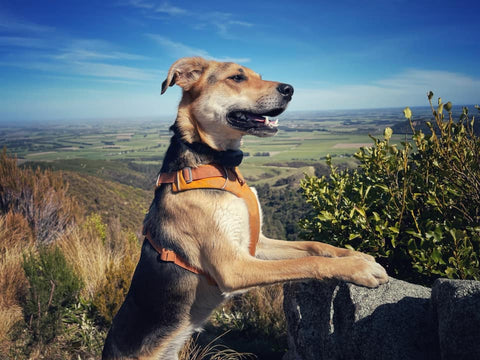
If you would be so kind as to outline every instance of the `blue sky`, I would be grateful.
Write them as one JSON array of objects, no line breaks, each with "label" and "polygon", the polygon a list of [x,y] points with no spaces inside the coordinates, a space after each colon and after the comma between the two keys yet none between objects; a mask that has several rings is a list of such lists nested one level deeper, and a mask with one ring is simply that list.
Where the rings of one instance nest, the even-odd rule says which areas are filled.
[{"label": "blue sky", "polygon": [[458,105],[480,103],[480,56],[479,25],[480,3],[472,1],[409,1],[405,0],[325,1],[201,1],[125,0],[110,1],[64,0],[3,0],[0,4],[0,122],[7,122],[97,118],[127,118],[174,115],[181,91],[176,86],[160,97],[160,87],[171,64],[179,57],[197,55],[212,59],[234,61],[253,69],[267,79],[291,83],[295,88],[295,94],[289,110],[316,110],[411,106],[427,104],[425,95],[428,89]]}]

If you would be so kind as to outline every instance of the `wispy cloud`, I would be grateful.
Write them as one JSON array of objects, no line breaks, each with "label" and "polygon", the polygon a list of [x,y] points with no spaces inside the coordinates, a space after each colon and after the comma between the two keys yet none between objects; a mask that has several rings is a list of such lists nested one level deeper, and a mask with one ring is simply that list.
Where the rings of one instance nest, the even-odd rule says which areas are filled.
[{"label": "wispy cloud", "polygon": [[182,15],[188,13],[186,10],[172,5],[167,2],[165,2],[155,8],[154,11],[161,13],[165,13],[172,16],[177,15]]},{"label": "wispy cloud", "polygon": [[0,67],[16,67],[48,73],[72,75],[76,76],[100,78],[105,79],[115,79],[135,81],[158,81],[165,75],[163,71],[112,64],[102,62],[76,61],[67,61],[69,62],[58,61],[1,61]]},{"label": "wispy cloud", "polygon": [[45,39],[29,37],[25,36],[0,36],[0,46],[9,47],[17,47],[39,49],[47,48],[51,47],[50,41]]},{"label": "wispy cloud", "polygon": [[165,49],[169,55],[176,58],[178,57],[195,56],[210,57],[207,51],[202,49],[189,46],[182,43],[173,41],[166,37],[161,35],[148,33],[147,32],[146,36],[154,41],[159,45]]},{"label": "wispy cloud", "polygon": [[254,26],[253,24],[245,21],[238,20],[234,18],[233,14],[224,12],[214,11],[213,12],[201,13],[197,15],[197,19],[200,23],[205,22],[216,28],[218,35],[224,38],[229,39],[233,39],[238,38],[232,33],[232,29],[245,28],[250,28]]},{"label": "wispy cloud", "polygon": [[161,13],[166,14],[170,16],[175,16],[188,14],[188,11],[184,9],[177,6],[172,5],[165,1],[160,4],[157,4],[151,1],[145,0],[130,0],[123,4],[129,5],[139,9],[146,10],[157,13]]},{"label": "wispy cloud", "polygon": [[0,12],[0,30],[7,32],[19,32],[23,33],[27,32],[30,33],[49,32],[54,30],[54,28],[47,26],[36,24],[32,22],[19,18],[9,14]]},{"label": "wispy cloud", "polygon": [[160,71],[141,69],[133,67],[96,62],[75,62],[71,64],[71,69],[75,73],[81,75],[97,77],[136,80],[159,80],[161,73]]},{"label": "wispy cloud", "polygon": [[61,49],[59,53],[54,58],[68,60],[93,60],[97,59],[112,60],[144,60],[149,59],[142,55],[134,54],[118,51],[114,45],[108,42],[98,39],[75,39],[70,41],[68,45]]},{"label": "wispy cloud", "polygon": [[174,41],[166,37],[161,35],[149,33],[145,35],[154,41],[163,48],[171,57],[176,58],[192,56],[200,56],[209,59],[219,61],[228,61],[240,63],[246,63],[250,62],[250,58],[240,58],[220,57],[216,57],[209,54],[206,50],[189,46],[180,42]]},{"label": "wispy cloud", "polygon": [[15,30],[13,35],[0,36],[0,47],[17,47],[14,58],[7,52],[1,57],[0,67],[14,67],[39,71],[45,73],[78,76],[84,76],[93,78],[132,81],[139,81],[158,80],[161,76],[161,72],[141,67],[124,65],[129,61],[137,61],[148,60],[145,56],[122,51],[116,45],[101,39],[83,39],[73,38],[51,31],[38,32],[34,36],[17,34],[24,32],[29,32],[40,29],[36,25],[12,20],[13,17],[0,17],[3,22],[0,30],[6,28]]},{"label": "wispy cloud", "polygon": [[[234,14],[220,11],[209,11],[205,12],[201,11],[194,11],[174,6],[167,2],[163,2],[159,5],[151,1],[145,0],[131,0],[122,4],[128,5],[141,10],[144,16],[151,19],[157,19],[154,14],[160,14],[177,18],[181,17],[189,19],[186,25],[198,30],[213,27],[218,35],[224,38],[229,39],[237,38],[232,32],[233,29],[237,30],[240,28],[250,28],[254,26],[254,24],[242,20],[238,20]],[[158,17],[159,20],[164,20],[164,17]]]},{"label": "wispy cloud", "polygon": [[332,86],[313,89],[300,88],[295,90],[294,100],[290,109],[295,110],[309,110],[332,109],[393,107],[414,106],[427,105],[426,94],[430,90],[455,104],[461,105],[478,102],[478,95],[480,91],[480,79],[470,77],[464,74],[451,72],[419,69],[411,69],[368,84],[355,84],[339,86]]}]

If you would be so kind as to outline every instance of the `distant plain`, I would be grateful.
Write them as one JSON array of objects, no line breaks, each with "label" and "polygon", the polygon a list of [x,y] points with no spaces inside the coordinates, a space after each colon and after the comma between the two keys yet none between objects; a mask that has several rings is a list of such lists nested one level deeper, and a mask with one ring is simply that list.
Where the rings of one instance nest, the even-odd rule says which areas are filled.
[{"label": "distant plain", "polygon": [[[159,169],[171,136],[169,129],[174,117],[169,121],[162,119],[126,119],[102,121],[90,120],[28,124],[0,125],[0,144],[7,147],[8,152],[17,156],[20,163],[41,163],[54,169],[70,170],[93,175],[100,175],[109,168],[125,168],[124,164],[128,162],[130,168],[142,168]],[[282,178],[314,172],[312,166],[323,162],[328,154],[332,156],[334,163],[344,163],[348,166],[355,166],[353,155],[360,147],[373,145],[372,139],[368,136],[381,137],[386,126],[394,128],[393,142],[401,142],[406,138],[406,134],[395,132],[396,128],[405,128],[405,119],[401,108],[389,109],[353,110],[313,112],[288,112],[280,117],[278,134],[274,137],[262,138],[245,136],[242,148],[246,156],[242,165],[242,171],[253,184],[269,182],[271,184]],[[431,118],[430,107],[412,108],[414,119],[424,121]]]}]

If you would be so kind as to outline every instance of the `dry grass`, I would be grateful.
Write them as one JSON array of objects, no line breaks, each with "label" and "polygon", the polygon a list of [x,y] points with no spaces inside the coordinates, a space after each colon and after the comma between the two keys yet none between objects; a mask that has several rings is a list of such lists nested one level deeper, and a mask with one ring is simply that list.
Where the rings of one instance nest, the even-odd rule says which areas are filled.
[{"label": "dry grass", "polygon": [[199,345],[197,341],[198,340],[198,336],[189,339],[179,354],[179,360],[231,360],[252,359],[256,359],[256,355],[249,353],[239,353],[232,349],[220,344],[215,344],[215,342],[225,334],[222,334],[211,341],[211,342],[204,346]]},{"label": "dry grass", "polygon": [[76,202],[66,194],[68,187],[62,179],[62,174],[48,171],[17,168],[17,159],[8,156],[5,149],[0,154],[0,212],[6,213],[11,211],[17,214],[22,214],[34,232],[36,242],[46,244],[51,243],[59,236],[68,230],[74,224],[75,220],[80,214],[80,209]]},{"label": "dry grass", "polygon": [[68,234],[61,237],[57,243],[69,263],[73,265],[75,270],[82,280],[84,284],[84,288],[82,290],[82,294],[85,298],[92,299],[98,287],[102,282],[105,276],[106,269],[112,258],[112,254],[104,245],[98,234],[91,229],[86,229],[81,227],[77,227]]},{"label": "dry grass", "polygon": [[261,287],[255,288],[240,296],[231,299],[215,311],[211,319],[212,324],[216,327],[220,327],[225,330],[229,329],[241,331],[248,330],[249,335],[254,336],[269,337],[273,336],[275,337],[280,336],[285,332],[286,322],[283,307],[283,287],[280,283],[266,287]]},{"label": "dry grass", "polygon": [[98,293],[100,287],[104,285],[107,271],[112,268],[117,269],[121,267],[127,259],[135,264],[138,260],[140,252],[140,248],[134,235],[123,231],[118,220],[113,220],[108,226],[102,223],[100,217],[96,215],[90,215],[85,222],[73,229],[70,233],[66,234],[59,239],[58,245],[69,262],[80,276],[84,284],[84,288],[81,293],[83,297],[90,300]]},{"label": "dry grass", "polygon": [[33,236],[26,220],[22,215],[10,212],[0,217],[0,319],[0,354],[5,353],[11,344],[8,336],[12,326],[22,319],[22,309],[20,305],[20,300],[26,294],[28,283],[22,266],[23,262],[23,255],[25,251],[29,251],[33,246]]}]

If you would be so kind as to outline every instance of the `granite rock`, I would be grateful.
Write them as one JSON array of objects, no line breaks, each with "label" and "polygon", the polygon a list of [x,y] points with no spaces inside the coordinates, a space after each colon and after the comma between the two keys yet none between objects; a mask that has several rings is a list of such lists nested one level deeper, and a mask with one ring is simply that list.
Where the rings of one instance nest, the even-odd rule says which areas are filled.
[{"label": "granite rock", "polygon": [[454,280],[439,279],[434,284],[432,290],[432,305],[435,319],[438,331],[438,335],[441,354],[441,359],[446,360],[452,359],[457,360],[461,360],[480,359],[480,281]]},{"label": "granite rock", "polygon": [[288,338],[289,352],[285,355],[284,360],[357,359],[393,360],[408,359],[439,359],[438,344],[430,303],[431,289],[390,278],[390,282],[375,289],[370,289],[336,281],[312,281],[286,284],[284,305],[288,326]]}]

